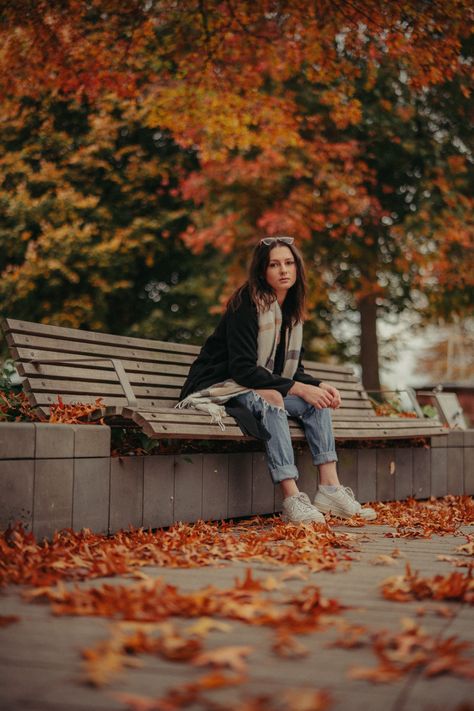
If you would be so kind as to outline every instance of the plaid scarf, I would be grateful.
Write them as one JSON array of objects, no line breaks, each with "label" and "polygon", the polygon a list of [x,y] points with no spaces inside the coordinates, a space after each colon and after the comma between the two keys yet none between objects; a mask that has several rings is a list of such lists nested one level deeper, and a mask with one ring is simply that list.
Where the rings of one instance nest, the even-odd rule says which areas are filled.
[{"label": "plaid scarf", "polygon": [[[177,404],[175,408],[192,408],[210,413],[212,423],[217,423],[221,429],[226,429],[222,419],[225,414],[224,403],[233,397],[250,391],[252,389],[239,385],[232,378],[210,386],[198,392],[193,393]],[[257,365],[263,367],[271,373],[273,373],[277,348],[280,338],[282,319],[282,311],[276,299],[269,308],[263,311],[259,310],[258,319]],[[299,322],[292,328],[286,328],[286,349],[282,376],[291,379],[294,375],[298,365],[302,344],[303,323]]]}]

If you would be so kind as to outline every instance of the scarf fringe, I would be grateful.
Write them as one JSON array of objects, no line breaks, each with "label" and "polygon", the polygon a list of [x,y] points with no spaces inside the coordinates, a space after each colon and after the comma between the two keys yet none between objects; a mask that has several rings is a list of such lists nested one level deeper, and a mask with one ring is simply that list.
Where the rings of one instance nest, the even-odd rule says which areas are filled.
[{"label": "scarf fringe", "polygon": [[225,430],[225,426],[223,419],[226,413],[224,407],[210,401],[206,402],[205,400],[198,397],[200,393],[195,393],[190,395],[175,405],[175,409],[180,409],[191,408],[203,411],[210,415],[211,419],[211,424],[217,424],[223,432]]}]

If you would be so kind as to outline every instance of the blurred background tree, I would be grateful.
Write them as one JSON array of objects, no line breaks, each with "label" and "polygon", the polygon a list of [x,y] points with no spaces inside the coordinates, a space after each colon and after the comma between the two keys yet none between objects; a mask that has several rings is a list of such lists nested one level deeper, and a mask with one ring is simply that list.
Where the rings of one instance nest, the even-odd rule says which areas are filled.
[{"label": "blurred background tree", "polygon": [[0,269],[3,275],[0,291],[6,309],[20,318],[79,328],[87,328],[176,340],[202,336],[206,321],[206,311],[216,295],[209,291],[203,268],[212,261],[212,247],[200,257],[194,256],[178,237],[189,223],[185,204],[176,195],[180,177],[198,164],[194,152],[177,146],[168,132],[155,131],[140,124],[133,115],[133,106],[128,105],[125,113],[114,99],[90,107],[87,101],[34,101],[25,98],[18,113],[0,132],[3,154],[1,163],[2,181],[0,224]]},{"label": "blurred background tree", "polygon": [[[472,6],[465,0],[448,0],[442,4],[405,1],[396,5],[367,0],[348,3],[294,1],[290,2],[132,0],[125,8],[118,0],[60,0],[54,2],[22,0],[6,4],[0,20],[0,91],[4,101],[0,134],[0,199],[4,207],[0,227],[3,310],[12,315],[46,322],[197,342],[213,328],[220,307],[244,275],[249,248],[261,234],[293,233],[307,258],[310,283],[307,347],[312,356],[361,361],[365,386],[372,389],[380,386],[377,318],[396,320],[405,309],[418,309],[422,323],[439,318],[463,318],[472,311],[472,154],[469,148],[470,75],[472,71]],[[359,340],[344,326],[360,329]]]}]

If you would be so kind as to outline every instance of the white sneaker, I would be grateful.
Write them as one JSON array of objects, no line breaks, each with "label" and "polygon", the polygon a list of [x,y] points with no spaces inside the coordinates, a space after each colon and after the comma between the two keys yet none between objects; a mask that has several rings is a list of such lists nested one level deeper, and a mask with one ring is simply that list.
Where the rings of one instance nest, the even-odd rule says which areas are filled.
[{"label": "white sneaker", "polygon": [[308,495],[302,491],[300,493],[284,498],[282,507],[283,511],[282,516],[282,520],[286,522],[297,523],[308,523],[313,522],[326,524],[325,518],[316,507],[312,505]]},{"label": "white sneaker", "polygon": [[346,487],[340,486],[336,491],[330,492],[318,488],[314,501],[314,505],[320,512],[324,513],[331,512],[333,515],[344,518],[349,518],[357,514],[366,520],[373,520],[377,518],[377,514],[375,510],[369,507],[363,508],[359,502],[355,499],[355,495],[350,487]]}]

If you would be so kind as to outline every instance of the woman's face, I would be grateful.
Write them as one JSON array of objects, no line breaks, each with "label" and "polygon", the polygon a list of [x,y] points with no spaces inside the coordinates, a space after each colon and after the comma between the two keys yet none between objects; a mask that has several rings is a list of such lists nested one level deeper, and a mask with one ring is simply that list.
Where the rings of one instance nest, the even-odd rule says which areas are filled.
[{"label": "woman's face", "polygon": [[276,293],[279,303],[282,303],[288,291],[296,282],[297,274],[295,259],[289,247],[282,245],[277,245],[270,251],[268,264],[265,275],[266,280]]}]

